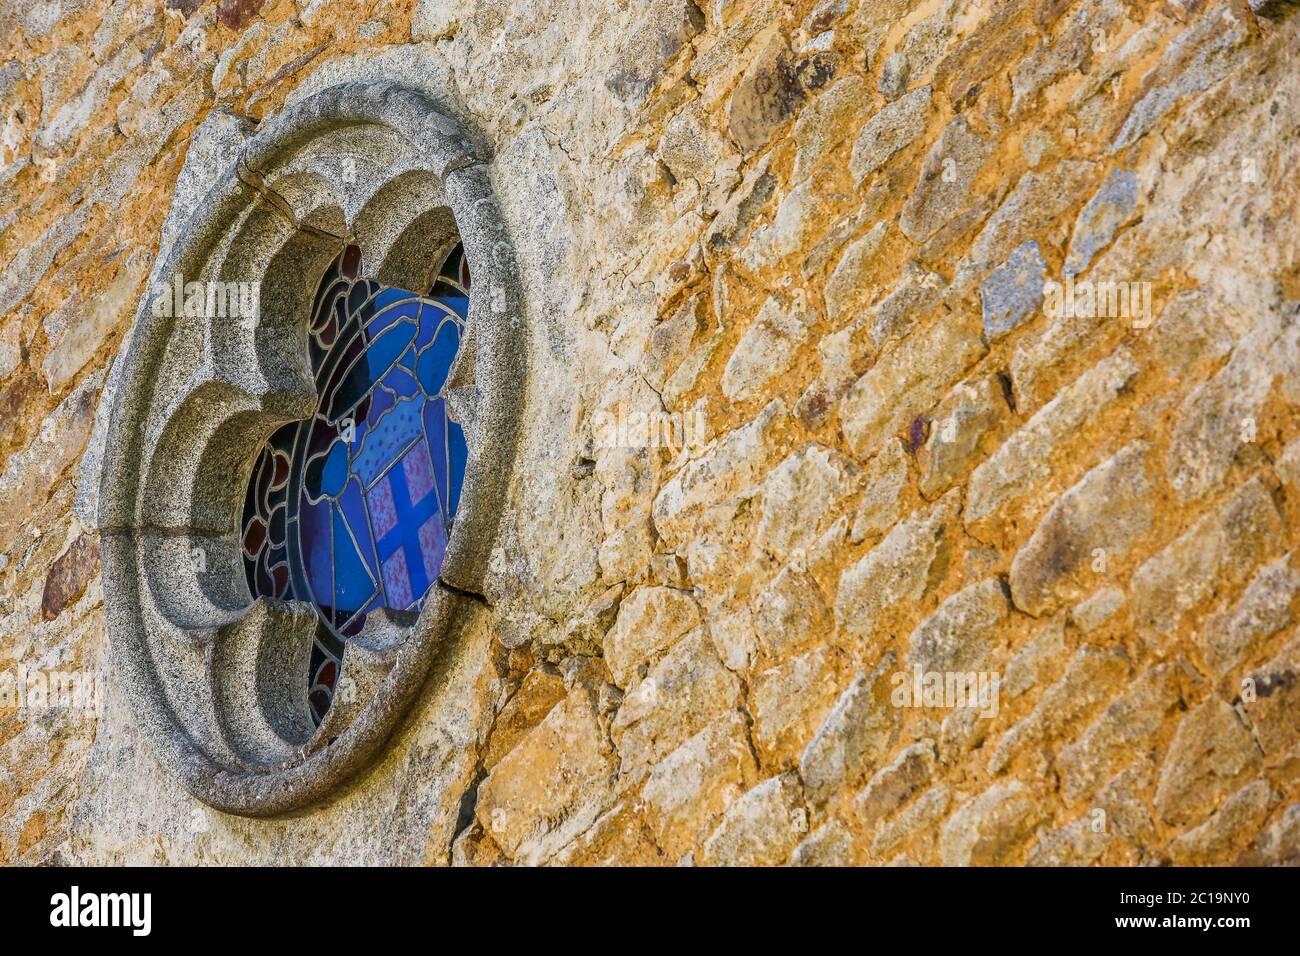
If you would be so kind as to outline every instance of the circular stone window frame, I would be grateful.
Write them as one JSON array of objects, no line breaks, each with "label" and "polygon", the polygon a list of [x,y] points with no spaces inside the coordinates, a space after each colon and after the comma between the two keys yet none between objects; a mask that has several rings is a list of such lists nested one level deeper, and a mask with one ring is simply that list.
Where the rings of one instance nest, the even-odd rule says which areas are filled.
[{"label": "circular stone window frame", "polygon": [[[79,511],[99,535],[111,663],[129,698],[139,727],[160,762],[199,800],[226,813],[271,816],[314,804],[374,760],[418,694],[456,614],[480,596],[510,479],[527,370],[522,338],[523,301],[515,257],[489,179],[489,162],[424,92],[391,83],[349,83],[319,91],[263,123],[189,217],[165,261],[155,269],[131,330],[108,376],[84,468]],[[307,317],[321,274],[346,243],[361,246],[363,276],[415,291],[428,287],[445,254],[461,241],[474,279],[465,334],[448,378],[450,414],[465,430],[468,458],[459,506],[439,577],[419,614],[376,611],[348,645],[334,705],[316,728],[306,703],[308,660],[317,614],[311,604],[251,598],[240,558],[239,518],[252,465],[264,440],[280,425],[309,415],[316,398],[307,357]],[[176,276],[187,282],[257,282],[261,293],[257,321],[166,315]]]}]

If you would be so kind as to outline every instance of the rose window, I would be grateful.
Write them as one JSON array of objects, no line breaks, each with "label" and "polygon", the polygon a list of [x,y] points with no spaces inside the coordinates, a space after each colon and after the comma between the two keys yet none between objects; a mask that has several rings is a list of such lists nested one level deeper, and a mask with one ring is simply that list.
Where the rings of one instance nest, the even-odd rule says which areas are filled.
[{"label": "rose window", "polygon": [[[112,666],[153,755],[195,798],[226,812],[265,817],[304,808],[324,799],[373,762],[402,720],[444,705],[445,686],[427,678],[454,660],[500,594],[503,505],[508,500],[528,371],[523,302],[514,250],[490,180],[494,160],[479,134],[442,110],[428,91],[367,78],[320,89],[267,116],[214,171],[205,153],[188,156],[182,178],[205,191],[177,191],[137,317],[106,381],[79,487],[78,512],[99,537]],[[177,289],[240,290],[241,313],[172,307]]]}]

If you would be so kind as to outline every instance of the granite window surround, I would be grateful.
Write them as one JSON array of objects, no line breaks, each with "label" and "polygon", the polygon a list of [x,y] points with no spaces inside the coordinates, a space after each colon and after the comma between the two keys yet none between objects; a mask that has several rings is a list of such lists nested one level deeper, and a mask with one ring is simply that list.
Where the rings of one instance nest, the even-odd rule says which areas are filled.
[{"label": "granite window surround", "polygon": [[[511,476],[526,376],[521,285],[512,247],[489,181],[489,158],[425,93],[387,82],[362,82],[327,88],[267,119],[189,217],[166,257],[158,262],[100,399],[92,445],[83,463],[78,513],[99,534],[111,665],[157,758],[198,800],[225,812],[254,816],[282,814],[317,802],[373,760],[413,702],[456,617],[478,602]],[[239,523],[251,469],[264,442],[281,425],[310,415],[316,401],[306,346],[308,315],[319,279],[348,243],[357,245],[376,282],[407,289],[427,289],[441,260],[461,242],[474,279],[463,341],[445,383],[450,417],[463,427],[468,447],[464,484],[438,578],[418,614],[379,609],[349,641],[341,675],[349,690],[315,727],[307,700],[307,672],[318,614],[308,603],[251,597],[242,562]],[[255,321],[174,316],[151,305],[176,279],[259,284],[260,306]]]}]

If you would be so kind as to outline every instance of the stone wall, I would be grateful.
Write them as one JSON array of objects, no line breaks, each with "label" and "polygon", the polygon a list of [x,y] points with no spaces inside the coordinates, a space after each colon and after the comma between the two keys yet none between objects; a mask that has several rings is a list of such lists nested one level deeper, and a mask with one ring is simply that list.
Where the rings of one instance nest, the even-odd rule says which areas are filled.
[{"label": "stone wall", "polygon": [[[1126,0],[394,0],[171,0],[4,0],[0,63],[0,673],[70,679],[83,697],[0,706],[0,860],[15,862],[1148,864],[1295,861],[1300,854],[1300,413],[1300,274],[1297,270],[1300,15],[1290,3]],[[492,147],[493,179],[524,272],[530,373],[522,446],[493,563],[493,603],[460,622],[419,703],[380,760],[322,807],[267,821],[227,816],[199,805],[157,767],[103,658],[106,639],[96,543],[71,510],[100,389],[160,250],[175,237],[169,207],[194,203],[262,118],[324,86],[370,77],[423,87]]]}]

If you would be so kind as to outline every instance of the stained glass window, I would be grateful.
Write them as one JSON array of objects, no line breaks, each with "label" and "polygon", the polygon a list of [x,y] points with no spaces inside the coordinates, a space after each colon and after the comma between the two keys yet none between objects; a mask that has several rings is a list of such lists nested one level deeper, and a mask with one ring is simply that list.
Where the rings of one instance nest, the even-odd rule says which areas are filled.
[{"label": "stained glass window", "polygon": [[417,612],[439,573],[459,501],[467,454],[463,430],[447,416],[445,382],[459,347],[467,315],[470,275],[461,246],[451,251],[430,289],[421,294],[381,285],[363,277],[360,248],[349,245],[330,266],[320,284],[312,308],[307,346],[318,398],[316,410],[309,418],[278,428],[258,454],[247,491],[241,527],[245,570],[252,595],[312,602],[319,618],[308,678],[313,719],[319,724],[331,704],[347,640],[361,631],[368,614],[380,607]]}]

